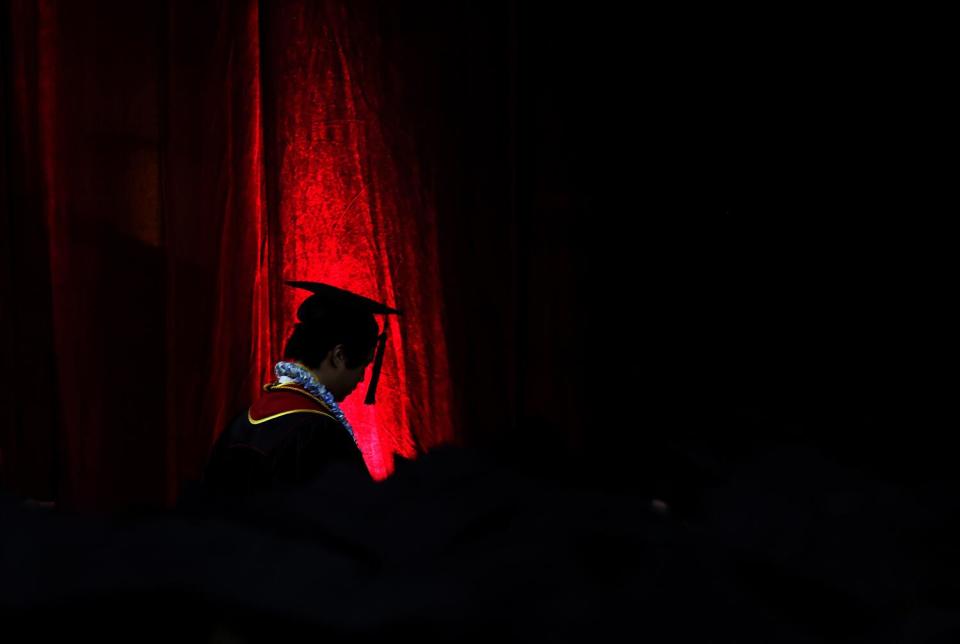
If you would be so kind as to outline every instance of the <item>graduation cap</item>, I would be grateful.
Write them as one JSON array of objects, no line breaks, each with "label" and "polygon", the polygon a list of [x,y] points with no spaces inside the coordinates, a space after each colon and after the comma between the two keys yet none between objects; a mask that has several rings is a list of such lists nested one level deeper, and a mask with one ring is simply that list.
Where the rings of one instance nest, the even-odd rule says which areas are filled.
[{"label": "graduation cap", "polygon": [[[349,291],[318,282],[294,281],[286,281],[288,285],[306,290],[312,293],[298,308],[297,317],[301,322],[307,323],[320,321],[334,317],[373,315],[402,315],[401,311]],[[376,390],[382,365],[387,335],[387,319],[385,318],[383,329],[378,338],[372,373],[364,404],[374,404]]]}]

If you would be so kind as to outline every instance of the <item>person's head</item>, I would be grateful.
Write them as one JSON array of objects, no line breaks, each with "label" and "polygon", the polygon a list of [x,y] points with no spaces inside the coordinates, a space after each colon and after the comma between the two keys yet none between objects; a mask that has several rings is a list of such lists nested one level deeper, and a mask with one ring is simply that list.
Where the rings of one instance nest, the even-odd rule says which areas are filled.
[{"label": "person's head", "polygon": [[299,321],[287,343],[284,355],[286,359],[299,361],[312,370],[339,402],[349,395],[364,378],[365,367],[374,361],[370,384],[365,400],[366,404],[374,404],[387,334],[381,334],[374,315],[400,315],[401,311],[352,292],[318,282],[288,281],[288,285],[308,291],[312,294],[299,305],[296,315]]},{"label": "person's head", "polygon": [[367,366],[373,361],[379,330],[376,322],[371,314],[342,314],[308,322],[298,322],[287,341],[284,351],[284,359],[297,361],[309,368],[339,403],[343,400],[363,381]]}]

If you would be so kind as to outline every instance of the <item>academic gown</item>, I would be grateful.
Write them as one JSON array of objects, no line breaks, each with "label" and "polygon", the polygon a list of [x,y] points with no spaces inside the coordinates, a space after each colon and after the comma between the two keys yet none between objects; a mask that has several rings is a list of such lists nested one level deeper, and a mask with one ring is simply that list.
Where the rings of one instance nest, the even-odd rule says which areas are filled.
[{"label": "academic gown", "polygon": [[265,386],[263,395],[248,410],[233,420],[217,440],[204,473],[204,483],[210,492],[231,495],[275,491],[297,487],[310,481],[332,465],[343,465],[369,476],[362,454],[346,427],[339,422],[324,402],[295,383],[284,384],[272,383]]}]

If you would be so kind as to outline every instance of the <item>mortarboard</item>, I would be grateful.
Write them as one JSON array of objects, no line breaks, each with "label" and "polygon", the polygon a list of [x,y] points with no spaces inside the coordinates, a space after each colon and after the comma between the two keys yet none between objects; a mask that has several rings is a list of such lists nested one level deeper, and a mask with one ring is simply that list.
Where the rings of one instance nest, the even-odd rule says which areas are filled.
[{"label": "mortarboard", "polygon": [[[313,294],[302,302],[297,311],[297,318],[302,322],[318,321],[337,315],[389,315],[393,314],[402,315],[401,311],[343,289],[317,282],[295,281],[286,281],[288,285],[309,291]],[[378,338],[372,373],[364,404],[374,404],[376,389],[383,360],[387,335],[387,322],[385,317],[383,328]]]}]

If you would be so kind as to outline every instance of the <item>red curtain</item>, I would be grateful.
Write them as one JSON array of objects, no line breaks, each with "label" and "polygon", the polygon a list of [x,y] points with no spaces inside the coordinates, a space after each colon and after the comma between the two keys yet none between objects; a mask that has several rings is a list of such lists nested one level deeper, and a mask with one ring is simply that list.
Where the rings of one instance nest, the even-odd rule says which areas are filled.
[{"label": "red curtain", "polygon": [[395,454],[408,457],[452,438],[449,379],[437,255],[435,199],[411,129],[403,120],[402,65],[380,38],[376,3],[189,1],[61,3],[50,0],[14,0],[3,7],[3,63],[2,282],[4,362],[0,467],[4,485],[31,496],[56,499],[69,508],[112,508],[173,501],[182,482],[198,476],[212,441],[232,415],[243,410],[267,378],[291,325],[300,296],[281,284],[286,279],[323,280],[403,308],[405,315],[393,324],[376,407],[364,406],[359,394],[345,404],[374,477],[389,475]]}]

